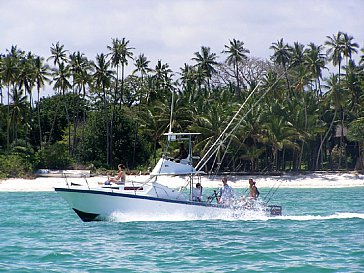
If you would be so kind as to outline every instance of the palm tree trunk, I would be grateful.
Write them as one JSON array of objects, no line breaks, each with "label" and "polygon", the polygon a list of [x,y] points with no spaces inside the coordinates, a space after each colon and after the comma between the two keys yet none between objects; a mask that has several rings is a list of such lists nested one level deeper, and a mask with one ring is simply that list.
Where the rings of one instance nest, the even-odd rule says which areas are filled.
[{"label": "palm tree trunk", "polygon": [[40,118],[40,91],[39,86],[37,89],[38,93],[37,100],[38,98],[37,112],[38,116],[38,120],[39,134],[39,146],[41,151],[42,145],[42,134]]},{"label": "palm tree trunk", "polygon": [[124,64],[122,64],[122,70],[121,81],[121,85],[120,100],[120,110],[122,106],[123,101],[124,102],[123,98],[124,94]]},{"label": "palm tree trunk", "polygon": [[8,94],[7,98],[8,102],[7,109],[7,150],[9,150],[10,146],[10,85],[8,85]]},{"label": "palm tree trunk", "polygon": [[322,140],[320,144],[320,146],[318,150],[318,154],[316,158],[316,170],[318,167],[318,161],[320,157],[320,155],[322,148],[323,144],[326,140],[326,137],[327,139],[329,133],[331,132],[333,124],[335,120],[337,114],[337,110],[335,109],[334,115],[329,127],[329,128],[325,134],[323,139]]}]

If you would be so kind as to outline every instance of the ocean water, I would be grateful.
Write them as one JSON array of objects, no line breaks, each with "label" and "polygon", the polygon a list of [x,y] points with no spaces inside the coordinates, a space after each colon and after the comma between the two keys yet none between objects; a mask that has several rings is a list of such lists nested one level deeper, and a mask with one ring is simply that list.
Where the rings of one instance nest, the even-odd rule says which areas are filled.
[{"label": "ocean water", "polygon": [[[197,220],[171,213],[169,218],[155,216],[139,218],[116,217],[114,222],[83,223],[56,192],[0,192],[0,272],[364,272],[364,187],[354,188],[324,189],[279,189],[270,203],[283,205],[283,216],[272,218],[255,215],[230,218]],[[269,189],[261,189],[261,196],[265,196]]]}]

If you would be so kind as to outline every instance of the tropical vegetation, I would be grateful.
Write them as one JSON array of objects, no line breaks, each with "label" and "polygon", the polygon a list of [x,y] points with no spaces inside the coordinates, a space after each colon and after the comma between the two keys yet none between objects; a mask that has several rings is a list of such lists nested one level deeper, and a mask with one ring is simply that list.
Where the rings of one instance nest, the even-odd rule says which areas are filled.
[{"label": "tropical vegetation", "polygon": [[[242,40],[230,39],[219,54],[212,52],[210,47],[203,46],[177,71],[172,71],[169,65],[160,60],[153,66],[144,54],[134,55],[134,49],[126,38],[113,38],[102,53],[91,59],[80,51],[71,52],[59,42],[51,45],[49,56],[38,56],[30,51],[26,52],[14,45],[0,55],[0,177],[18,176],[29,173],[38,168],[114,167],[121,162],[130,169],[144,170],[153,165],[166,143],[162,135],[170,129],[175,132],[197,132],[201,134],[194,139],[194,154],[202,157],[222,133],[226,141],[219,143],[215,153],[208,159],[204,167],[207,172],[244,172],[326,170],[350,170],[363,168],[364,126],[364,51],[348,33],[340,32],[327,37],[324,45],[295,43],[291,46],[282,38],[271,44],[271,58],[266,60],[252,56]],[[224,130],[238,110],[242,110],[233,121],[229,133]],[[45,88],[52,90],[52,95],[42,96]]]}]

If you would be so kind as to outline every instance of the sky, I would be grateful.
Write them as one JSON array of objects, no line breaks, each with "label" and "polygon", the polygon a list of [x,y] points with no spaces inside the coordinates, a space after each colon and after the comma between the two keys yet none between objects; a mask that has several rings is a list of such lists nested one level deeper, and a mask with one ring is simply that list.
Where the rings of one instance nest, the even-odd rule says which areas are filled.
[{"label": "sky", "polygon": [[218,61],[224,61],[225,57],[221,52],[231,39],[243,41],[251,56],[262,58],[269,58],[273,52],[269,47],[282,38],[287,43],[292,44],[297,41],[306,45],[311,42],[323,45],[327,37],[342,31],[352,35],[362,49],[364,45],[364,0],[358,0],[159,0],[10,0],[0,0],[0,53],[4,53],[14,45],[26,52],[30,51],[47,59],[50,55],[50,47],[58,41],[71,52],[80,51],[93,61],[97,53],[108,53],[107,46],[111,44],[111,38],[128,39],[136,58],[142,52],[150,61],[150,67],[154,68],[158,60],[168,64],[175,73],[186,63],[193,64],[194,53],[201,50],[201,46],[207,46],[219,56]]}]

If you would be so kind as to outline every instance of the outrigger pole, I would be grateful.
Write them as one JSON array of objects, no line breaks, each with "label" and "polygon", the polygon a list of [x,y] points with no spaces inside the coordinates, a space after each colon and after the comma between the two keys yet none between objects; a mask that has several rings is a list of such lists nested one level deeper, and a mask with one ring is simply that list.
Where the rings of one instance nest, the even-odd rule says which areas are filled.
[{"label": "outrigger pole", "polygon": [[244,102],[225,128],[210,148],[196,165],[196,170],[199,171],[203,168],[212,157],[218,150],[220,147],[230,136],[238,127],[244,119],[252,110],[265,96],[276,84],[279,80],[283,77],[284,73],[281,73],[277,78],[276,80],[262,95],[245,114],[229,133],[227,134],[226,135],[224,139],[222,139],[225,134],[233,122],[237,117],[245,106],[247,102],[252,96],[261,84],[261,79],[257,84],[256,86],[253,90],[248,96]]},{"label": "outrigger pole", "polygon": [[257,85],[249,95],[239,109],[235,114],[223,131],[212,145],[210,148],[197,164],[195,168],[199,171],[204,167],[207,162],[213,155],[216,152],[223,142],[227,141],[226,140],[236,128],[238,126],[235,126],[231,132],[224,138],[226,139],[221,140],[222,138],[233,122],[237,117],[245,106],[247,102],[260,85],[260,80]]}]

